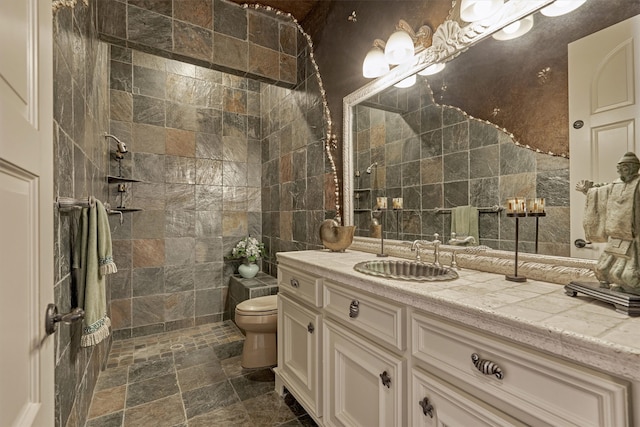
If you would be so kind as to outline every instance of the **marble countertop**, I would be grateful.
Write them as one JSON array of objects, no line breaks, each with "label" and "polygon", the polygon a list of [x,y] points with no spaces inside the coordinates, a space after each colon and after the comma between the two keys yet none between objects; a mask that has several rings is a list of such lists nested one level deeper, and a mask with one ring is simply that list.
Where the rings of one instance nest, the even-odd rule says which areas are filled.
[{"label": "marble countertop", "polygon": [[466,269],[458,270],[459,278],[449,282],[415,282],[385,279],[357,272],[352,267],[359,262],[378,259],[375,254],[351,250],[341,253],[331,252],[327,250],[283,252],[277,254],[278,264],[302,269],[306,272],[329,279],[346,283],[355,288],[370,292],[451,320],[482,329],[513,341],[628,379],[640,381],[640,317],[633,318],[616,312],[611,304],[606,304],[580,294],[576,297],[567,296],[562,285],[534,280],[519,283],[507,281],[503,275]]}]

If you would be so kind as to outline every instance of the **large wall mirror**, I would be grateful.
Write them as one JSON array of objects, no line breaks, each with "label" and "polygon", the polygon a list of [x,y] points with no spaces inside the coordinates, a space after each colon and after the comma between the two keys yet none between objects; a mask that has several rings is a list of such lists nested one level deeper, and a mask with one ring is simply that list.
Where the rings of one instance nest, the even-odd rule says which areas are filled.
[{"label": "large wall mirror", "polygon": [[[570,131],[568,88],[568,44],[636,15],[640,14],[640,3],[632,0],[590,0],[569,14],[553,17],[542,15],[540,9],[550,5],[551,1],[510,0],[504,4],[506,11],[496,22],[483,25],[465,23],[459,17],[459,2],[453,2],[452,18],[436,30],[432,47],[417,55],[413,63],[399,66],[344,99],[344,223],[357,226],[356,236],[370,237],[375,223],[381,220],[385,238],[402,240],[431,239],[436,232],[446,241],[451,237],[453,212],[457,207],[472,206],[478,210],[479,243],[500,250],[514,250],[515,222],[501,209],[509,197],[545,198],[545,216],[520,220],[520,251],[547,255],[570,256],[575,243],[571,233],[571,209],[583,209],[583,205],[571,206],[569,143]],[[521,37],[510,40],[500,40],[491,36],[507,25],[529,16],[533,19],[533,28]],[[436,74],[423,76],[419,74],[413,87],[402,88],[395,85],[435,63],[446,63],[445,69]],[[382,216],[376,207],[377,197],[388,197],[389,207]],[[402,198],[402,209],[392,210],[392,198]]]}]

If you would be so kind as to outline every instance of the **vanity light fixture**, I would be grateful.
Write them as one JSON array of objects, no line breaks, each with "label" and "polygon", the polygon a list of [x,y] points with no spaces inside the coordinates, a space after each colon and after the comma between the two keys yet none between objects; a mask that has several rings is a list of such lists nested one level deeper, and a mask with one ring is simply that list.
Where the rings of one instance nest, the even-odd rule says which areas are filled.
[{"label": "vanity light fixture", "polygon": [[390,69],[390,65],[398,65],[411,60],[415,55],[431,45],[433,33],[430,27],[425,25],[420,27],[415,33],[408,23],[401,19],[396,26],[396,30],[389,38],[386,43],[382,40],[378,39],[375,40],[372,47],[367,54],[363,63],[363,76],[366,78],[377,78],[387,73]]},{"label": "vanity light fixture", "polygon": [[418,74],[423,76],[427,76],[436,74],[443,70],[447,64],[443,63],[435,63],[425,68],[417,73]]},{"label": "vanity light fixture", "polygon": [[533,15],[531,15],[504,27],[502,30],[501,30],[493,34],[493,38],[501,41],[514,39],[519,37],[527,33],[533,27],[534,21]]},{"label": "vanity light fixture", "polygon": [[467,22],[474,22],[481,21],[490,17],[498,11],[503,6],[504,2],[503,0],[462,0],[460,7],[460,15],[461,19]]},{"label": "vanity light fixture", "polygon": [[394,85],[395,87],[400,88],[407,88],[413,86],[416,82],[417,79],[416,74],[414,74],[402,80]]},{"label": "vanity light fixture", "polygon": [[367,54],[363,63],[363,76],[366,78],[376,78],[385,74],[390,70],[389,65],[385,58],[384,50],[385,46],[385,42],[379,39],[375,39],[372,47]]},{"label": "vanity light fixture", "polygon": [[418,32],[414,32],[408,23],[401,19],[396,26],[396,30],[389,38],[386,43],[385,50],[385,57],[388,63],[394,65],[401,64],[413,58],[416,52],[414,45],[418,45],[419,50],[425,48],[431,42],[432,32],[431,28],[425,25],[419,28]]},{"label": "vanity light fixture", "polygon": [[545,8],[544,8],[539,11],[544,15],[550,17],[554,17],[562,15],[571,12],[579,7],[587,1],[585,0],[557,0]]}]

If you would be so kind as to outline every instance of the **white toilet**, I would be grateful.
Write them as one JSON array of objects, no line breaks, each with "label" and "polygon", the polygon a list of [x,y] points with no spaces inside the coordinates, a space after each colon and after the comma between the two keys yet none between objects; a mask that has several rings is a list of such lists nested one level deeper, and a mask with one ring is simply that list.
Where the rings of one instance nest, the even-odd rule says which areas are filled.
[{"label": "white toilet", "polygon": [[236,306],[235,315],[235,321],[238,327],[245,331],[246,336],[245,338],[241,362],[242,367],[247,368],[255,368],[273,366],[277,364],[277,346],[276,342],[277,320],[277,295],[259,297],[243,301]]}]

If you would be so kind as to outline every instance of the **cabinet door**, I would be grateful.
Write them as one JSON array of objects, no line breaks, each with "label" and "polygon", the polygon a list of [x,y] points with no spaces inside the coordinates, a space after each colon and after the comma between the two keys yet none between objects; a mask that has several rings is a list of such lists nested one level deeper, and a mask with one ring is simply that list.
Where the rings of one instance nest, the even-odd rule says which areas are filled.
[{"label": "cabinet door", "polygon": [[325,426],[366,427],[376,427],[403,426],[404,411],[402,404],[405,369],[405,361],[326,318],[324,324],[325,340],[323,358],[325,364],[324,383],[324,410]]},{"label": "cabinet door", "polygon": [[321,365],[318,360],[320,348],[322,330],[321,325],[321,316],[317,313],[308,309],[287,297],[279,295],[279,311],[280,315],[279,336],[280,344],[278,365],[280,374],[284,379],[289,389],[304,407],[318,417],[321,416],[322,401],[321,386]]},{"label": "cabinet door", "polygon": [[526,425],[493,408],[461,390],[457,389],[433,376],[421,371],[414,369],[412,373],[412,392],[409,407],[412,418],[412,426],[417,427],[501,427],[522,426]]}]

